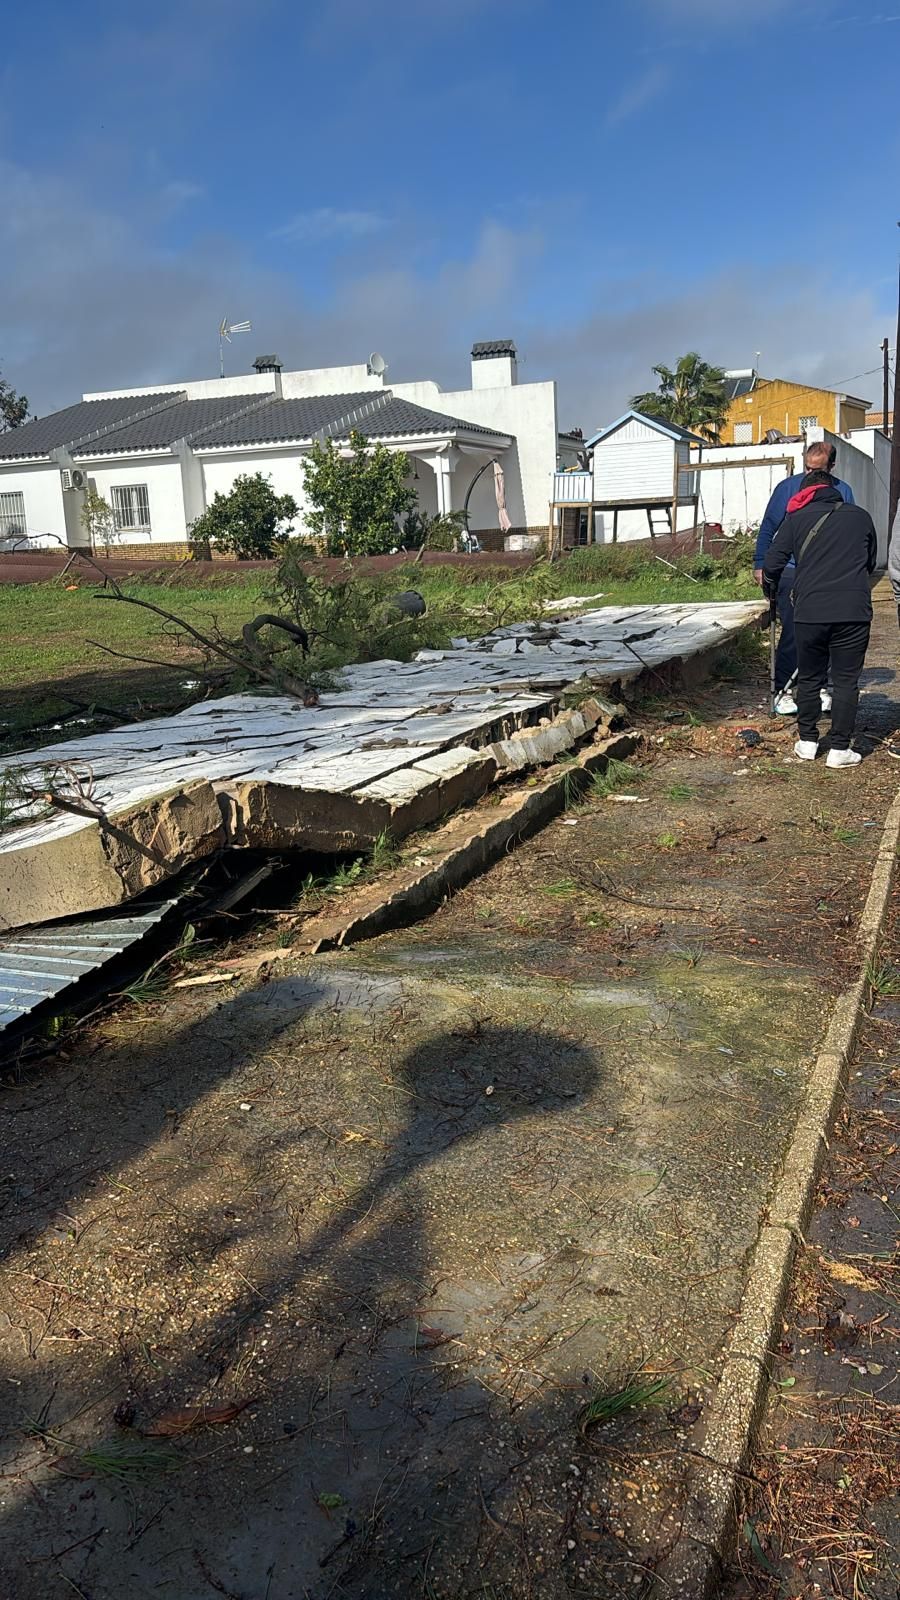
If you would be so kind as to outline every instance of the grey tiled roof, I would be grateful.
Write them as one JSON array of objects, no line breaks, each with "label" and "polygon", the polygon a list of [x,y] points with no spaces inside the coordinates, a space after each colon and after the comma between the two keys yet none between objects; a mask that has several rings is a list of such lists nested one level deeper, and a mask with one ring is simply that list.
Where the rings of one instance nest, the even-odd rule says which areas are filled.
[{"label": "grey tiled roof", "polygon": [[193,441],[197,449],[245,444],[259,444],[308,439],[337,419],[349,414],[381,397],[379,392],[368,391],[281,399],[270,398],[266,404],[242,416],[210,423]]},{"label": "grey tiled roof", "polygon": [[504,355],[516,356],[516,347],[513,340],[504,340],[484,341],[473,344],[471,354],[474,359],[482,359]]},{"label": "grey tiled roof", "polygon": [[[381,438],[462,431],[494,438],[505,437],[501,430],[493,429],[426,408],[392,396],[386,405],[354,424],[358,431],[366,437]],[[334,437],[342,437],[349,429],[340,432],[330,429]]]},{"label": "grey tiled roof", "polygon": [[106,434],[99,440],[78,447],[72,454],[80,458],[133,451],[166,449],[178,440],[191,437],[198,432],[249,406],[260,403],[260,394],[252,393],[182,401],[152,415],[128,422]]},{"label": "grey tiled roof", "polygon": [[307,440],[321,432],[333,438],[345,438],[353,428],[371,440],[462,431],[491,438],[506,437],[497,431],[422,407],[384,392],[370,390],[354,393],[275,400],[247,414],[208,428],[192,441],[196,449]]},{"label": "grey tiled roof", "polygon": [[45,457],[50,452],[122,423],[128,419],[175,399],[179,391],[175,390],[137,396],[83,401],[25,424],[0,436],[0,459]]}]

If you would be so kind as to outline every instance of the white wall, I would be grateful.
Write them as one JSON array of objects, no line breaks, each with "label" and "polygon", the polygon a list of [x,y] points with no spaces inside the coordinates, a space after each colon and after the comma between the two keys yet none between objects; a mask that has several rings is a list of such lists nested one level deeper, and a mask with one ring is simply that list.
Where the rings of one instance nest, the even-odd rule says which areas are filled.
[{"label": "white wall", "polygon": [[471,363],[472,390],[490,389],[502,386],[509,386],[517,384],[517,359],[511,355],[505,354],[492,357],[472,358]]},{"label": "white wall", "polygon": [[67,542],[60,469],[55,462],[29,464],[18,462],[7,465],[0,463],[0,492],[21,492],[24,497],[27,528],[30,542],[41,546],[56,547]]},{"label": "white wall", "polygon": [[169,456],[162,459],[91,461],[80,457],[79,464],[96,483],[98,492],[112,505],[112,485],[146,484],[148,491],[151,533],[125,530],[115,536],[113,542],[127,544],[151,542],[156,543],[184,541],[187,535],[182,488],[181,465],[177,458]]},{"label": "white wall", "polygon": [[[699,520],[721,523],[725,533],[733,534],[745,529],[756,530],[763,516],[769,499],[777,484],[787,476],[803,471],[803,444],[785,442],[770,445],[703,446],[702,463],[753,462],[748,466],[739,465],[718,471],[703,471],[698,474],[700,499]],[[785,466],[773,458],[792,457],[792,465]],[[701,455],[696,446],[690,453],[695,463]]]},{"label": "white wall", "polygon": [[[552,475],[556,467],[558,442],[556,388],[554,381],[477,390],[443,391],[431,380],[407,384],[390,384],[396,396],[465,421],[477,423],[514,436],[514,445],[500,454],[506,482],[507,507],[512,527],[546,527]],[[476,490],[470,508],[471,529],[498,527],[491,477],[488,473]],[[453,485],[453,505],[460,508],[474,472]],[[456,469],[465,475],[468,469],[462,466]]]},{"label": "white wall", "polygon": [[174,392],[187,393],[189,398],[201,398],[220,395],[225,396],[234,394],[275,392],[275,375],[251,373],[232,377],[208,379],[192,382],[170,381],[151,385],[83,393],[82,399],[86,401],[112,398],[151,397]]},{"label": "white wall", "polygon": [[[298,504],[298,514],[289,527],[291,533],[300,536],[308,533],[304,515],[309,506],[306,494],[302,466],[305,450],[285,446],[274,451],[246,451],[200,457],[206,504],[210,504],[216,493],[228,494],[238,476],[260,473],[269,480],[276,494],[291,493]],[[409,486],[415,491],[420,509],[434,515],[437,508],[436,478],[431,468],[421,459],[418,464],[418,479],[414,478],[415,460],[410,456]],[[461,464],[459,469],[465,480],[465,485],[458,499],[459,507],[472,476],[467,465]],[[459,486],[454,484],[454,506],[456,506]],[[491,487],[491,501],[493,505],[493,491]]]},{"label": "white wall", "polygon": [[309,395],[340,393],[351,393],[359,391],[384,389],[385,377],[369,373],[366,364],[351,365],[282,373],[282,392],[285,399]]},{"label": "white wall", "polygon": [[304,512],[308,504],[305,493],[301,462],[304,451],[283,446],[277,451],[240,452],[224,455],[205,455],[201,457],[206,503],[210,504],[216,493],[229,494],[237,477],[260,473],[269,480],[275,493],[281,495],[289,492],[298,504],[298,516],[290,525],[291,534],[305,533]]},{"label": "white wall", "polygon": [[868,510],[874,521],[878,538],[879,565],[886,565],[889,539],[888,524],[891,442],[878,430],[864,428],[853,430],[846,436],[836,436],[826,433],[825,437],[836,449],[835,474],[850,485],[856,502]]},{"label": "white wall", "polygon": [[[216,377],[193,380],[158,383],[154,385],[85,393],[82,398],[86,400],[149,395],[171,391],[184,391],[189,399],[195,399],[238,394],[264,394],[277,392],[277,374],[270,372],[259,374],[252,372],[232,375],[223,379]],[[286,398],[315,394],[341,393],[384,388],[384,378],[368,372],[366,364],[351,365],[282,373],[282,394]]]},{"label": "white wall", "polygon": [[593,452],[594,496],[598,502],[672,498],[674,485],[675,441],[636,419],[632,419],[596,445]]}]

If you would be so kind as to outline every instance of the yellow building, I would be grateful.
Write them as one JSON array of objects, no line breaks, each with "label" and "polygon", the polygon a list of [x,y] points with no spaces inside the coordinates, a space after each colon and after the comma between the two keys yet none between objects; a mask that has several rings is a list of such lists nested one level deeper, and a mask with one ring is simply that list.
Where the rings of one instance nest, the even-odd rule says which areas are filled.
[{"label": "yellow building", "polygon": [[723,445],[763,443],[769,430],[775,430],[787,437],[801,436],[811,427],[821,427],[835,434],[866,426],[866,411],[871,402],[842,393],[780,379],[765,379],[752,369],[725,372],[725,389],[729,402],[728,416],[719,438]]}]

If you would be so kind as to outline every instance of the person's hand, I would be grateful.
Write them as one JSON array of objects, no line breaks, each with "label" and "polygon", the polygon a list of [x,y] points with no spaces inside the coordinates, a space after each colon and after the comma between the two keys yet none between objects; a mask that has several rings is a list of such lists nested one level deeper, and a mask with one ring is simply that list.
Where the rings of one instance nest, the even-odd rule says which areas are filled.
[{"label": "person's hand", "polygon": [[755,568],[753,573],[754,579],[760,587],[764,587],[763,582],[763,568]]},{"label": "person's hand", "polygon": [[774,602],[777,594],[777,582],[772,580],[763,572],[761,572],[759,581],[764,594],[770,603]]}]

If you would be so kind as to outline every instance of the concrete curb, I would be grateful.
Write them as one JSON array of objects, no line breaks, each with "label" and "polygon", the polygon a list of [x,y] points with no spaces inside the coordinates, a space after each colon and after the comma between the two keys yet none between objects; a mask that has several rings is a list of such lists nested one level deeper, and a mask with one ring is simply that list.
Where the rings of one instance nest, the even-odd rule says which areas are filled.
[{"label": "concrete curb", "polygon": [[737,1480],[747,1472],[768,1393],[771,1361],[790,1284],[795,1255],[810,1216],[830,1130],[844,1086],[866,1002],[866,968],[876,953],[889,903],[900,836],[900,790],[887,813],[868,894],[857,931],[861,976],[838,997],[824,1040],[811,1069],[805,1096],[754,1252],[737,1320],[728,1340],[721,1373],[708,1414],[704,1438],[692,1446],[687,1508],[679,1541],[658,1572],[655,1593],[661,1597],[681,1594],[693,1600],[710,1600],[720,1592],[722,1566],[736,1538],[738,1509]]},{"label": "concrete curb", "polygon": [[451,818],[434,837],[440,849],[422,868],[400,868],[351,898],[341,913],[319,917],[307,924],[297,949],[313,955],[373,937],[389,929],[418,920],[565,809],[572,799],[585,790],[592,774],[604,771],[611,760],[624,760],[635,752],[640,738],[632,732],[623,732],[594,742],[561,771],[554,769],[550,775],[498,796],[480,819],[470,811]]}]

